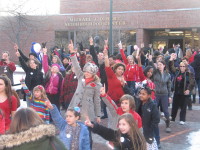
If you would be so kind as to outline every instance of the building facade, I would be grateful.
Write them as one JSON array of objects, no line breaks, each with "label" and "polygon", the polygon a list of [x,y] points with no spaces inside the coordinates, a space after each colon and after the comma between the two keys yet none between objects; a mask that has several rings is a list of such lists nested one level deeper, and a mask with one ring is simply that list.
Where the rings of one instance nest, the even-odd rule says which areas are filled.
[{"label": "building facade", "polygon": [[[149,43],[152,43],[155,49],[166,46],[167,48],[171,48],[173,44],[180,44],[184,50],[186,44],[188,44],[192,47],[200,47],[200,0],[169,0],[165,1],[149,0],[113,0],[112,9],[113,7],[113,46],[116,48],[118,42],[121,41],[125,46],[137,44],[138,45],[144,44],[144,46],[148,46]],[[33,27],[31,34],[28,36],[21,36],[20,42],[26,40],[27,43],[21,44],[22,49],[29,49],[31,42],[48,42],[47,46],[57,45],[61,47],[66,47],[71,38],[75,43],[82,42],[84,47],[88,48],[89,44],[88,39],[91,37],[99,36],[100,40],[100,45],[102,45],[105,39],[109,38],[110,17],[109,19],[110,4],[110,0],[77,0],[73,1],[69,0],[60,0],[60,14],[48,16],[40,16],[28,17],[32,20],[37,20],[37,26]],[[11,42],[15,42],[6,37],[6,33],[13,32],[7,28],[1,31],[0,42],[1,48],[9,50],[12,46]],[[22,28],[24,33],[29,28]]]}]

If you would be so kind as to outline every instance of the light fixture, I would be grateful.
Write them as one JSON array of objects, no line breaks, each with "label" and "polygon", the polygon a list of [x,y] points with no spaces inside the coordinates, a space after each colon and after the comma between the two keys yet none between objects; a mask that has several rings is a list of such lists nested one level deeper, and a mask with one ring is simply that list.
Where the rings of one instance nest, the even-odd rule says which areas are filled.
[{"label": "light fixture", "polygon": [[197,32],[197,28],[192,28],[192,32]]},{"label": "light fixture", "polygon": [[170,32],[170,29],[165,29],[165,32]]},{"label": "light fixture", "polygon": [[171,31],[168,33],[179,34],[183,34],[183,31]]}]

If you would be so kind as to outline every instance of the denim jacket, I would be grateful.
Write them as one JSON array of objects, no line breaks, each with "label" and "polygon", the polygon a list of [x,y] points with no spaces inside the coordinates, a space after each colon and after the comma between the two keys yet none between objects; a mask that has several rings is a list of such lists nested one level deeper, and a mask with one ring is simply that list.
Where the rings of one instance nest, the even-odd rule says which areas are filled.
[{"label": "denim jacket", "polygon": [[[66,136],[66,127],[68,126],[67,122],[63,119],[58,110],[56,106],[53,103],[53,109],[50,109],[50,113],[52,117],[54,123],[56,127],[60,130],[59,137],[59,138],[64,144],[67,149],[70,150],[71,141],[72,137],[71,139],[72,136]],[[92,149],[90,147],[90,141],[88,128],[82,123],[81,122],[77,122],[81,127],[81,129],[79,137],[79,150],[88,150]]]}]

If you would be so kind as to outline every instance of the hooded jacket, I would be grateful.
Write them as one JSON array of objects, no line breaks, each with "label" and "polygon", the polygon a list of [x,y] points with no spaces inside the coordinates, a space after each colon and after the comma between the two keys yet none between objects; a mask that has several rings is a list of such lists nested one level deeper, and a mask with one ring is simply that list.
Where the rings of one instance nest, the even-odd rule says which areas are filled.
[{"label": "hooded jacket", "polygon": [[0,136],[0,149],[7,150],[66,150],[66,149],[62,143],[55,137],[56,131],[55,126],[51,125],[42,124],[35,127],[33,127],[29,129],[28,130],[13,134],[9,134]]}]

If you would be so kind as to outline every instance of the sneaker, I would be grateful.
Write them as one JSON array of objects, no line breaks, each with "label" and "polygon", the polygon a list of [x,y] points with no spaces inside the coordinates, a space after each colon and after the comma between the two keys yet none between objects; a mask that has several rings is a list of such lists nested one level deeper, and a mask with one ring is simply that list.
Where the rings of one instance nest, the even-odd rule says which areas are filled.
[{"label": "sneaker", "polygon": [[158,149],[161,149],[161,145],[159,144],[157,145]]},{"label": "sneaker", "polygon": [[161,117],[164,117],[164,113],[162,111],[160,114]]},{"label": "sneaker", "polygon": [[105,119],[109,117],[106,116],[102,116],[101,119]]},{"label": "sneaker", "polygon": [[186,123],[184,121],[179,121],[181,122],[178,124],[183,125]]},{"label": "sneaker", "polygon": [[165,129],[166,133],[171,133],[171,129],[172,128],[168,127]]}]

